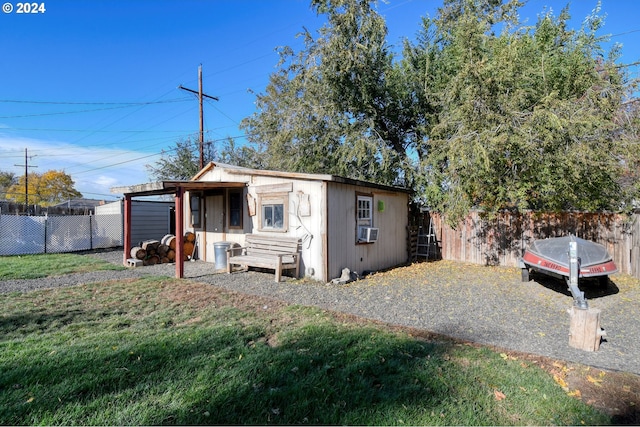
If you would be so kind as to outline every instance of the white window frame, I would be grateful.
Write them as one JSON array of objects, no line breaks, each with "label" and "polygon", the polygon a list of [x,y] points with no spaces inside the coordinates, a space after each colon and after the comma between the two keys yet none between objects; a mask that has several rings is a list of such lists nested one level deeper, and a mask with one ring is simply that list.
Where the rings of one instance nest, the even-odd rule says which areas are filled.
[{"label": "white window frame", "polygon": [[[259,195],[258,199],[259,209],[259,231],[278,232],[284,233],[288,231],[288,194],[269,194],[267,195]],[[268,219],[265,214],[265,208],[271,207],[272,208],[277,208],[278,206],[282,206],[282,221],[278,223],[274,224],[273,223],[267,224],[264,222]]]},{"label": "white window frame", "polygon": [[373,227],[374,223],[373,219],[374,209],[374,199],[372,194],[360,193],[356,193],[356,207],[355,212],[356,218],[356,223],[355,238],[356,244],[367,244],[368,242],[359,241],[361,227]]},{"label": "white window frame", "polygon": [[366,226],[373,227],[373,196],[371,195],[358,194],[356,198],[356,221],[358,226]]}]

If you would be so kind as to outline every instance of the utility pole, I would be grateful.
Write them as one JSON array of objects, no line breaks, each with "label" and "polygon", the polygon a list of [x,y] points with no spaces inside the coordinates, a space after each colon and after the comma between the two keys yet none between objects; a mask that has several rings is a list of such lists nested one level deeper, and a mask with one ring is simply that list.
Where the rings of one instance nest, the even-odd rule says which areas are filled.
[{"label": "utility pole", "polygon": [[197,91],[190,89],[186,88],[181,85],[178,88],[198,95],[199,103],[200,134],[199,143],[199,169],[204,168],[204,129],[203,106],[203,98],[205,97],[217,101],[220,99],[217,97],[211,96],[203,93],[202,74],[202,65],[200,65],[198,69],[199,90]]},{"label": "utility pole", "polygon": [[24,166],[25,170],[25,213],[29,214],[28,210],[29,208],[28,197],[28,169],[31,168],[35,168],[38,166],[32,166],[28,165],[28,150],[29,149],[25,148],[25,161],[24,165],[20,165],[14,164],[14,166],[16,166],[20,167]]}]

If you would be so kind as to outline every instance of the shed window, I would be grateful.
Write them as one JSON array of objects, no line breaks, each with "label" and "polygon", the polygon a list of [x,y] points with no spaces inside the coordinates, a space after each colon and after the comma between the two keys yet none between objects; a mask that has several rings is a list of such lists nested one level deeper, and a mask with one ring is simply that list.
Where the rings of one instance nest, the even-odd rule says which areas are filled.
[{"label": "shed window", "polygon": [[195,228],[201,228],[201,195],[198,193],[194,194],[191,194],[190,199],[190,216],[191,226]]},{"label": "shed window", "polygon": [[368,195],[357,195],[357,216],[356,220],[358,226],[372,226],[373,212],[372,208],[373,204],[373,198]]},{"label": "shed window", "polygon": [[243,217],[242,190],[231,190],[228,194],[229,218],[229,228],[243,228]]},{"label": "shed window", "polygon": [[373,196],[370,194],[365,194],[361,193],[356,195],[356,230],[355,228],[356,236],[356,244],[372,242],[366,237],[362,237],[367,235],[367,228],[373,227]]},{"label": "shed window", "polygon": [[288,228],[288,195],[271,195],[267,196],[262,196],[259,198],[260,212],[260,231],[273,231],[286,232]]}]

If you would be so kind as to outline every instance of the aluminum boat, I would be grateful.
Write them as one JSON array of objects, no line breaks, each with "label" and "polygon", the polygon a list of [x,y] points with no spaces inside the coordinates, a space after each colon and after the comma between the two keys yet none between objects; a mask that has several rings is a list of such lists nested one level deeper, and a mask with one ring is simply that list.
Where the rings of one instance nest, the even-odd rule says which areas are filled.
[{"label": "aluminum boat", "polygon": [[586,240],[571,235],[569,236],[533,241],[525,252],[519,263],[522,270],[522,281],[529,281],[529,271],[531,270],[560,278],[568,279],[570,275],[569,245],[572,241],[577,243],[577,254],[579,266],[578,273],[580,278],[600,277],[604,284],[608,280],[607,276],[618,271],[614,262],[604,246],[594,242]]}]

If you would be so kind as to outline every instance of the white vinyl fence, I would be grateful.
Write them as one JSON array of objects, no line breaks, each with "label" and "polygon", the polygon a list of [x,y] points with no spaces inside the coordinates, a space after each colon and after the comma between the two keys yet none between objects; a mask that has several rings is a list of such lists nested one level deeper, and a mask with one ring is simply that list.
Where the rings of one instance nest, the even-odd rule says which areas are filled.
[{"label": "white vinyl fence", "polygon": [[0,255],[15,255],[69,252],[123,246],[123,219],[121,214],[95,215],[47,216],[28,216],[0,215]]}]

